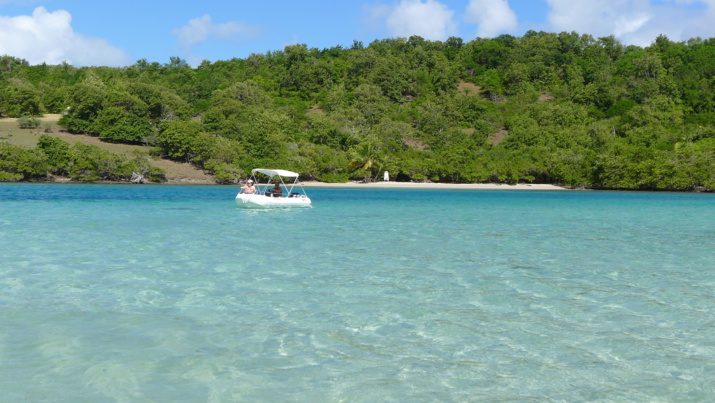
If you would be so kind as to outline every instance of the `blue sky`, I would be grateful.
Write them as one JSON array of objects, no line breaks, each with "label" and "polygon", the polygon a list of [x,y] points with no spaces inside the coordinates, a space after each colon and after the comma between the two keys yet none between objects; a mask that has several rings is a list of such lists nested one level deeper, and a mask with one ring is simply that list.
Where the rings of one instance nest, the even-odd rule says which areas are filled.
[{"label": "blue sky", "polygon": [[686,40],[695,37],[709,38],[715,36],[715,0],[266,0],[262,1],[158,0],[89,1],[85,0],[0,0],[0,53],[26,59],[32,64],[57,64],[65,61],[76,66],[128,66],[141,59],[166,64],[171,56],[178,56],[195,66],[203,60],[215,61],[246,57],[253,53],[281,50],[287,45],[302,44],[320,49],[340,45],[348,48],[356,40],[368,45],[372,40],[416,35],[432,40],[444,40],[453,35],[468,41],[478,37],[494,37],[504,33],[521,36],[528,30],[543,30],[549,32],[575,31],[597,37],[614,35],[625,44],[647,46],[661,33],[676,41]]}]

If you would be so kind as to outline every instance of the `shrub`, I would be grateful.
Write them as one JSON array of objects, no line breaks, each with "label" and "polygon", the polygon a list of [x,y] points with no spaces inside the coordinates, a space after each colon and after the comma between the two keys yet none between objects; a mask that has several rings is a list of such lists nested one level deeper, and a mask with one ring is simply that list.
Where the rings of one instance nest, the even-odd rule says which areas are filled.
[{"label": "shrub", "polygon": [[36,128],[40,125],[41,121],[37,118],[33,116],[24,116],[19,118],[18,117],[18,122],[19,128],[24,129],[32,129]]},{"label": "shrub", "polygon": [[145,176],[149,181],[159,183],[168,181],[167,180],[166,175],[166,171],[158,167],[153,166],[151,167],[150,167],[146,175]]}]

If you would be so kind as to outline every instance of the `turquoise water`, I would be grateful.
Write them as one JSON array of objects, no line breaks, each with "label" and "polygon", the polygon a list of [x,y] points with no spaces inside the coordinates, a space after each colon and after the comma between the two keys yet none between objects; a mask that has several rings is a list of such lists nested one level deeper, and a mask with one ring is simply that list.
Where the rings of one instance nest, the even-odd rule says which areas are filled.
[{"label": "turquoise water", "polygon": [[715,390],[715,194],[548,191],[476,191],[307,189],[315,204],[312,209],[247,211],[235,208],[233,187],[189,186],[0,184],[0,401],[132,402],[171,401],[586,401],[711,401]]}]

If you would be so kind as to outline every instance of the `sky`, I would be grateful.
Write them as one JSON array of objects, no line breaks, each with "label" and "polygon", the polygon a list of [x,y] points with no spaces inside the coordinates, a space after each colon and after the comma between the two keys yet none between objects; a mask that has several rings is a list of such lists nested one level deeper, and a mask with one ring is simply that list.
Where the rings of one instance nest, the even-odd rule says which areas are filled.
[{"label": "sky", "polygon": [[44,63],[54,65],[64,62],[76,66],[129,66],[142,59],[163,64],[177,56],[195,67],[205,59],[211,62],[282,50],[288,45],[305,44],[310,48],[351,47],[356,40],[366,45],[375,40],[418,35],[425,39],[443,41],[453,35],[467,42],[478,37],[491,38],[503,34],[522,36],[529,30],[552,32],[575,32],[600,37],[613,35],[626,45],[649,46],[660,33],[675,41],[685,41],[694,37],[709,38],[715,36],[715,0],[251,0],[121,0],[0,0],[0,54],[23,58],[33,65]]}]

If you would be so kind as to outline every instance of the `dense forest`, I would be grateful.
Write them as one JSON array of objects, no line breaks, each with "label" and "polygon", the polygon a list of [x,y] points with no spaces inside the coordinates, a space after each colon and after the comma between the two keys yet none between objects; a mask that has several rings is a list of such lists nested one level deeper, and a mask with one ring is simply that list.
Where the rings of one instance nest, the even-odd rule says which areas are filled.
[{"label": "dense forest", "polygon": [[[573,32],[552,33],[528,31],[523,37],[504,35],[491,39],[430,41],[417,37],[376,40],[368,45],[355,41],[350,48],[318,49],[299,44],[277,51],[212,63],[206,60],[194,69],[178,57],[165,64],[143,60],[124,68],[33,65],[12,56],[0,57],[0,115],[23,118],[26,125],[44,113],[63,113],[59,123],[66,131],[96,136],[108,141],[149,145],[153,156],[193,163],[214,175],[218,183],[236,183],[255,167],[276,167],[300,172],[304,178],[337,183],[352,179],[371,180],[387,169],[397,181],[543,183],[585,188],[699,190],[715,190],[715,39],[694,39],[676,43],[661,35],[649,47],[625,46],[613,37],[595,38]],[[36,180],[55,174],[81,180],[122,179],[139,166],[154,180],[161,180],[161,172],[152,172],[149,155],[122,161],[88,147],[70,146],[62,140],[44,135],[35,149],[25,149],[0,141],[0,180]]]}]

